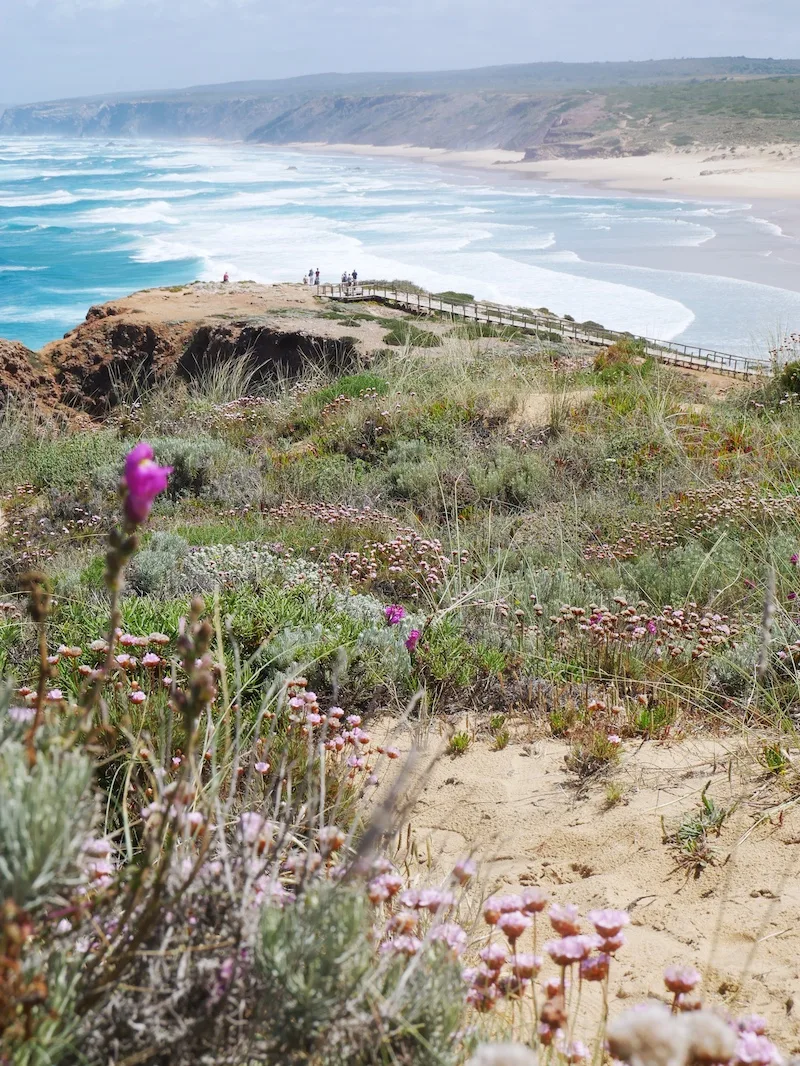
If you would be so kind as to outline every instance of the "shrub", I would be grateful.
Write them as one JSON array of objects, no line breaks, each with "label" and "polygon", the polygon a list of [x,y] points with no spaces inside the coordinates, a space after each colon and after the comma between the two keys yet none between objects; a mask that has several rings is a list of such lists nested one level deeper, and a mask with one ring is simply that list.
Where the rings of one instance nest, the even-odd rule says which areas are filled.
[{"label": "shrub", "polygon": [[780,386],[784,392],[796,395],[800,395],[800,361],[793,361],[785,364],[781,369],[779,375]]},{"label": "shrub", "polygon": [[447,290],[447,291],[432,294],[433,297],[440,299],[453,304],[469,304],[474,302],[475,298],[473,294]]},{"label": "shrub", "polygon": [[6,737],[0,748],[0,897],[29,912],[34,912],[47,903],[64,902],[74,887],[85,880],[85,866],[80,863],[96,812],[94,795],[91,790],[93,768],[90,759],[76,751],[45,750],[38,752],[32,766],[30,754],[21,740]]},{"label": "shrub", "polygon": [[469,467],[469,476],[478,498],[485,502],[514,507],[529,507],[542,498],[550,484],[550,474],[546,462],[537,454],[519,454],[509,446],[498,446]]},{"label": "shrub", "polygon": [[384,343],[394,347],[431,348],[441,346],[442,340],[438,334],[420,329],[412,323],[399,320],[384,336]]},{"label": "shrub", "polygon": [[[155,532],[147,544],[135,557],[129,571],[129,583],[132,589],[138,593],[147,595],[156,594],[170,598],[186,588],[183,576],[183,564],[189,553],[189,546],[186,540],[178,535],[170,532]],[[213,587],[209,584],[204,587]]]}]

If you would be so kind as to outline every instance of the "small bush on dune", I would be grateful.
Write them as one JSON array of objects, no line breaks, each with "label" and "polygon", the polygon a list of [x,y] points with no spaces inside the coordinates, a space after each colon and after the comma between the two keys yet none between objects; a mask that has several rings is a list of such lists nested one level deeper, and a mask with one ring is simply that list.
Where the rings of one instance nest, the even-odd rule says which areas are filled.
[{"label": "small bush on dune", "polygon": [[383,336],[384,343],[393,347],[432,348],[441,346],[442,338],[437,334],[430,331],[422,330],[411,323],[400,320]]}]

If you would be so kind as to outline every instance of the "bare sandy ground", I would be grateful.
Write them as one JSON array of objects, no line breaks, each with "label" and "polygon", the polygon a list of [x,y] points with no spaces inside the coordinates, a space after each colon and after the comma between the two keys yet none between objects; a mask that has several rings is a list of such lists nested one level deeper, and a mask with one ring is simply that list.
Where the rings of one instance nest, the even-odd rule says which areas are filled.
[{"label": "bare sandy ground", "polygon": [[624,191],[672,196],[754,199],[800,200],[800,145],[770,145],[758,148],[735,146],[718,149],[679,149],[642,156],[602,159],[552,160],[523,163],[524,153],[500,150],[454,151],[406,145],[380,147],[348,144],[299,144],[291,147],[349,153],[357,155],[398,157],[445,166],[485,169],[549,180],[572,181]]},{"label": "bare sandy ground", "polygon": [[[624,788],[623,802],[607,807],[605,782],[592,783],[582,788],[564,766],[565,742],[554,740],[516,741],[498,752],[486,741],[474,740],[464,756],[444,755],[444,737],[429,736],[420,763],[406,769],[401,792],[411,802],[398,840],[397,861],[407,863],[414,884],[436,884],[446,877],[457,858],[472,852],[481,863],[480,882],[469,894],[463,911],[477,915],[480,900],[492,892],[513,892],[530,885],[544,886],[555,902],[577,904],[583,914],[592,907],[625,907],[633,920],[612,983],[611,1014],[620,1012],[630,1000],[663,995],[662,970],[669,963],[694,964],[702,971],[705,997],[738,1013],[755,1011],[769,1018],[770,1029],[787,1053],[800,1051],[800,811],[796,806],[758,821],[769,808],[789,797],[765,782],[744,740],[688,740],[667,744],[626,742],[621,764],[612,777]],[[735,808],[715,843],[715,862],[698,875],[678,867],[676,851],[662,840],[662,817],[669,833],[684,814],[698,809],[702,788],[710,781],[708,793],[721,806]],[[411,747],[411,735],[392,738],[400,747]]]}]

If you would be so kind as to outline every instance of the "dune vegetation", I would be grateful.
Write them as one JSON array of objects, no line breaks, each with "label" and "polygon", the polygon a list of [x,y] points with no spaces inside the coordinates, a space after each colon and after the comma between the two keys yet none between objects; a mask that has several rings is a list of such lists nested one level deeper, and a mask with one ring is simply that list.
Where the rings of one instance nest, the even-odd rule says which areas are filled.
[{"label": "dune vegetation", "polygon": [[[598,782],[615,805],[615,770],[627,746],[747,733],[773,809],[788,810],[800,795],[795,724],[800,707],[798,590],[800,415],[791,368],[746,384],[661,366],[624,343],[598,353],[531,338],[432,334],[391,321],[387,346],[341,376],[309,361],[298,376],[255,386],[247,358],[218,365],[190,380],[115,380],[117,405],[102,422],[63,420],[9,396],[0,417],[2,515],[0,665],[5,680],[0,717],[0,1064],[268,1063],[523,1066],[545,1059],[557,1063],[774,1063],[780,1059],[761,1019],[701,1009],[691,948],[648,1007],[624,1013],[607,999],[609,971],[625,965],[626,911],[552,904],[544,887],[475,896],[480,855],[464,854],[442,883],[421,883],[388,855],[402,816],[404,770],[418,759],[381,739],[385,720],[404,720],[415,731],[444,729],[453,761],[478,740],[505,749],[522,722],[527,737],[564,738],[567,770],[577,789]],[[696,870],[726,817],[705,794],[697,812],[677,825],[668,843],[687,870]]]}]

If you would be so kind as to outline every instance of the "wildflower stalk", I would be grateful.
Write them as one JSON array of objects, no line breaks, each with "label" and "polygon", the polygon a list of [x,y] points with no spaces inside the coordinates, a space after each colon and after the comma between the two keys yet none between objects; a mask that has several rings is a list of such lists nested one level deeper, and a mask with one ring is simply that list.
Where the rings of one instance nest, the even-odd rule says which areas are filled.
[{"label": "wildflower stalk", "polygon": [[43,720],[48,685],[52,674],[52,669],[48,661],[47,634],[46,628],[50,605],[50,593],[47,579],[43,573],[31,572],[22,579],[22,587],[28,591],[28,600],[29,612],[37,630],[39,663],[35,710],[35,715],[25,739],[29,766],[34,767],[36,760],[35,738]]}]

